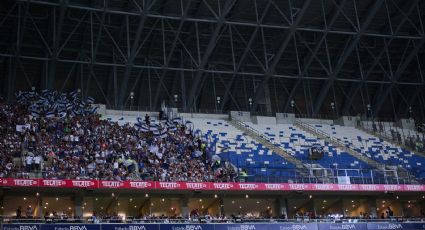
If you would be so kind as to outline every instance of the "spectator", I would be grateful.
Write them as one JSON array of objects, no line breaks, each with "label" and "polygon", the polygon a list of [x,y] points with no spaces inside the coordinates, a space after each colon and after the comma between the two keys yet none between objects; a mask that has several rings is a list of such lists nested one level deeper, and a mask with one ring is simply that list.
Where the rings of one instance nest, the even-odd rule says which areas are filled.
[{"label": "spectator", "polygon": [[21,219],[22,217],[22,209],[20,205],[16,211],[16,217],[17,219]]},{"label": "spectator", "polygon": [[[55,110],[55,115],[51,115],[51,111],[43,108],[37,108],[38,113],[34,113],[34,103],[40,101],[40,97],[32,91],[30,95],[21,92],[18,105],[0,105],[0,138],[4,141],[0,142],[0,174],[4,177],[29,177],[29,172],[41,170],[43,178],[60,179],[83,179],[120,180],[139,179],[169,181],[192,181],[196,182],[217,180],[224,181],[233,181],[237,178],[234,167],[227,163],[222,166],[212,167],[207,152],[205,141],[193,135],[191,129],[186,129],[185,125],[168,121],[152,124],[147,113],[145,117],[146,128],[142,130],[140,124],[134,125],[128,124],[122,125],[102,119],[95,113],[90,112],[86,113],[89,105],[84,103],[74,93],[72,97],[57,93],[47,94],[51,100],[43,101],[49,108],[59,101],[79,108],[83,105],[82,110],[66,110],[65,114]],[[20,155],[24,152],[24,161],[25,173],[17,166],[13,165],[13,157]],[[20,127],[16,129],[9,127]]]}]

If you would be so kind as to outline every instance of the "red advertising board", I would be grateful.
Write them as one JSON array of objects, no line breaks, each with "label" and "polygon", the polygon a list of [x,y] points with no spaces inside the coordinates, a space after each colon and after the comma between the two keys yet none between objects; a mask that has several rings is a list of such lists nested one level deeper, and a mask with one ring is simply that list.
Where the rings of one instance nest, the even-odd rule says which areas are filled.
[{"label": "red advertising board", "polygon": [[239,183],[231,182],[227,183],[205,182],[173,182],[151,181],[113,181],[91,180],[48,179],[28,179],[6,178],[0,178],[0,186],[7,187],[40,187],[63,188],[75,188],[98,189],[117,189],[166,190],[205,190],[228,191],[363,191],[382,192],[386,191],[401,192],[425,192],[425,185],[395,184],[387,185],[389,184],[318,184],[296,183]]}]

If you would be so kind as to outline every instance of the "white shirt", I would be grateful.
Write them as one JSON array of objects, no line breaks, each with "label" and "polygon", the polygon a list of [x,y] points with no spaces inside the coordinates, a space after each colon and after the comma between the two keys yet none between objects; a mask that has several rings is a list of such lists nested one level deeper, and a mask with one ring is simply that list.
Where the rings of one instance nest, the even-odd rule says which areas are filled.
[{"label": "white shirt", "polygon": [[31,156],[27,156],[25,160],[27,165],[31,165],[33,161],[33,157]]},{"label": "white shirt", "polygon": [[40,164],[41,162],[41,157],[40,156],[36,156],[35,158],[34,156],[34,163],[36,164]]}]

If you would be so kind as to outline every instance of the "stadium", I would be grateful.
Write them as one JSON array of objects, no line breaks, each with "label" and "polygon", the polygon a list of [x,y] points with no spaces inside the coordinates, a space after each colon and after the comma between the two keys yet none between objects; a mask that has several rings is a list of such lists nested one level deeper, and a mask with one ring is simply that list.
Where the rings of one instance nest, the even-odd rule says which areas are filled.
[{"label": "stadium", "polygon": [[338,230],[351,229],[364,230],[425,229],[425,69],[425,0],[383,0],[0,0],[0,188],[0,230],[169,230]]}]

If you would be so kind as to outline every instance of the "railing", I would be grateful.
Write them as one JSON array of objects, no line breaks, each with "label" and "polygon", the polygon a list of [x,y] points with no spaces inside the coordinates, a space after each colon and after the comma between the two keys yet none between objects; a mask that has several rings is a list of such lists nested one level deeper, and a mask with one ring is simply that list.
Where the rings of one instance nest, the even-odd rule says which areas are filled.
[{"label": "railing", "polygon": [[[290,168],[286,169],[282,168],[273,168],[245,167],[256,175],[251,175],[246,178],[247,182],[281,183],[326,183],[337,184],[341,183],[360,184],[411,184],[424,183],[422,182],[418,182],[415,177],[395,170],[356,169],[323,168],[308,168],[304,169],[300,168]],[[270,176],[259,176],[262,169],[267,169],[270,173]],[[273,175],[279,175],[277,176],[271,176]],[[345,179],[345,181],[340,181]]]},{"label": "railing", "polygon": [[271,150],[273,150],[284,157],[289,162],[301,167],[305,167],[302,162],[292,156],[285,150],[281,148],[279,143],[277,143],[250,126],[238,120],[232,120],[235,124],[237,126],[241,127],[242,129],[246,129],[250,132],[254,133],[255,136],[267,143],[271,145],[270,147],[274,149]]},{"label": "railing", "polygon": [[313,218],[306,216],[301,216],[293,219],[273,218],[251,218],[229,217],[224,219],[212,218],[203,216],[194,218],[169,218],[165,217],[152,219],[141,219],[129,217],[126,218],[120,217],[109,218],[105,219],[88,217],[90,218],[56,218],[52,217],[28,219],[17,219],[13,217],[3,217],[0,223],[5,224],[45,224],[49,223],[68,224],[138,224],[136,223],[145,224],[161,224],[174,223],[178,224],[182,223],[186,224],[201,223],[336,223],[376,223],[399,222],[407,222],[411,223],[420,222],[424,222],[425,218],[408,218],[400,216],[396,216],[385,219],[368,218],[348,217],[343,217],[341,214],[335,217],[317,218]]},{"label": "railing", "polygon": [[363,161],[367,162],[368,164],[372,165],[377,168],[385,168],[385,165],[384,165],[373,160],[365,156],[353,149],[351,145],[348,145],[345,143],[336,138],[321,130],[316,128],[315,126],[310,124],[304,123],[297,119],[295,122],[299,126],[311,131],[330,140],[332,142],[336,143],[340,147],[345,148],[346,151],[352,151],[352,155],[353,154]]},{"label": "railing", "polygon": [[[385,123],[377,122],[371,122],[369,126],[369,123],[363,124],[358,128],[363,131],[379,137],[395,145],[398,145],[411,151],[419,153],[424,156],[425,154],[425,133],[421,133],[413,130],[410,130],[405,133],[405,130],[399,128],[395,126],[386,126]],[[395,131],[391,134],[391,130]]]}]

